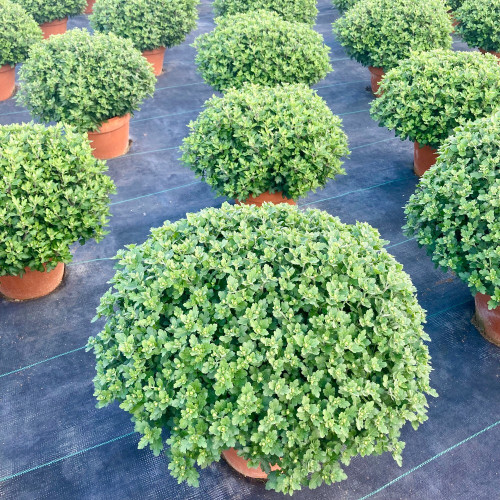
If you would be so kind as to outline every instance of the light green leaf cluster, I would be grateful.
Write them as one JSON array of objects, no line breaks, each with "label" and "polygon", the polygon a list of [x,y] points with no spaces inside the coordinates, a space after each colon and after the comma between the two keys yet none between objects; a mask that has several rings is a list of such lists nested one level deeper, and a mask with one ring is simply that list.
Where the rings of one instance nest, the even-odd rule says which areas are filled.
[{"label": "light green leaf cluster", "polygon": [[205,104],[206,108],[194,122],[190,123],[191,133],[183,142],[183,160],[198,176],[203,178],[220,194],[234,199],[245,200],[251,195],[258,196],[266,191],[283,192],[285,197],[296,199],[310,191],[325,185],[328,179],[343,173],[341,158],[348,155],[347,138],[341,127],[342,121],[333,114],[322,98],[304,84],[284,85],[269,88],[247,83],[241,90],[231,89],[222,98],[214,97]]},{"label": "light green leaf cluster", "polygon": [[258,10],[266,10],[275,12],[288,21],[302,22],[310,25],[314,24],[318,11],[316,5],[316,0],[214,0],[213,5],[214,12],[218,16],[230,15]]},{"label": "light green leaf cluster", "polygon": [[337,8],[340,12],[344,12],[351,8],[354,4],[355,4],[360,1],[358,0],[333,0],[333,6]]},{"label": "light green leaf cluster", "polygon": [[489,54],[483,55],[478,52],[457,52],[438,50],[420,54],[416,53],[386,74],[381,84],[381,95],[371,104],[371,113],[374,119],[379,120],[380,125],[394,130],[399,137],[437,148],[449,136],[453,129],[466,122],[491,115],[500,105],[500,66],[496,57]]},{"label": "light green leaf cluster", "polygon": [[90,23],[94,30],[101,32],[111,32],[120,37],[130,39],[136,48],[142,51],[155,49],[161,47],[172,47],[183,42],[187,34],[195,28],[198,17],[197,6],[200,0],[97,0],[93,8],[93,13],[90,17]]},{"label": "light green leaf cluster", "polygon": [[42,39],[42,32],[34,20],[22,7],[7,0],[0,0],[0,66],[7,65],[13,66],[18,63],[24,62],[31,46]]},{"label": "light green leaf cluster", "polygon": [[[150,238],[142,245],[132,245],[120,253],[112,288],[102,297],[97,316],[107,318],[103,331],[88,342],[97,357],[97,374],[94,381],[98,407],[118,400],[122,409],[129,412],[142,437],[139,447],[150,446],[157,454],[163,449],[162,428],[168,436],[166,450],[172,475],[193,485],[199,484],[195,462],[203,468],[220,459],[221,451],[234,446],[254,467],[260,463],[269,476],[266,488],[291,494],[303,486],[312,488],[346,478],[340,464],[348,464],[352,457],[391,452],[399,462],[404,444],[399,441],[401,427],[409,420],[415,428],[426,419],[426,393],[436,395],[429,385],[430,363],[422,323],[425,319],[409,276],[385,249],[376,229],[367,224],[345,225],[321,210],[300,211],[288,205],[234,206],[224,203],[220,209],[210,208],[152,231]],[[270,472],[270,464],[278,464],[282,470]]]},{"label": "light green leaf cluster", "polygon": [[27,107],[33,115],[45,122],[64,122],[75,126],[80,131],[97,130],[103,122],[111,118],[125,115],[138,109],[142,100],[153,93],[156,79],[150,66],[140,52],[134,48],[132,42],[112,34],[97,33],[92,35],[84,29],[74,29],[62,35],[51,37],[44,42],[33,47],[29,57],[20,70],[20,88],[17,98],[19,103]]},{"label": "light green leaf cluster", "polygon": [[365,0],[358,2],[333,24],[333,30],[339,42],[346,50],[349,56],[365,66],[380,67],[387,71],[395,67],[401,59],[406,59],[412,51],[426,51],[439,48],[446,49],[451,48],[452,42],[451,34],[452,30],[452,24],[443,0]]},{"label": "light green leaf cluster", "polygon": [[329,49],[325,44],[321,35],[305,24],[286,21],[274,12],[260,10],[216,19],[217,26],[212,32],[200,35],[194,42],[197,52],[195,61],[205,81],[219,91],[235,87],[239,88],[246,82],[272,86],[282,83],[304,83],[311,85],[323,79],[332,68],[329,62]]},{"label": "light green leaf cluster", "polygon": [[478,47],[485,50],[490,51],[500,52],[500,0],[466,0],[462,5],[455,13],[455,17],[459,23],[456,30],[467,44],[472,47]]},{"label": "light green leaf cluster", "polygon": [[87,138],[69,126],[60,124],[47,128],[42,125],[30,123],[0,126],[0,236],[0,275],[20,275],[26,267],[43,272],[42,264],[46,263],[49,270],[53,268],[60,262],[69,262],[73,259],[68,246],[76,242],[83,244],[91,238],[100,241],[105,234],[104,228],[107,224],[109,213],[109,194],[115,190],[112,180],[104,173],[107,169],[105,162],[95,159]]},{"label": "light green leaf cluster", "polygon": [[435,264],[445,269],[451,269],[474,291],[489,295],[493,298],[489,305],[493,308],[500,304],[500,111],[493,116],[470,122],[459,128],[443,143],[436,165],[425,174],[406,207],[407,224],[404,229],[409,236],[416,235],[419,245],[425,245]]},{"label": "light green leaf cluster", "polygon": [[69,16],[73,16],[81,14],[84,10],[88,0],[13,0],[18,4],[22,6],[28,13],[32,15],[36,22],[40,24],[62,19]]}]

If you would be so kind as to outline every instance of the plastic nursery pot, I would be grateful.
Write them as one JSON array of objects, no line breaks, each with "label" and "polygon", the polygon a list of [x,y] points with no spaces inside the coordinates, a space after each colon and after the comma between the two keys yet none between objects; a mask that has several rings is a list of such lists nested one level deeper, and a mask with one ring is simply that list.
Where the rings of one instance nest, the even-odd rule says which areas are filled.
[{"label": "plastic nursery pot", "polygon": [[34,271],[27,267],[23,276],[0,276],[0,293],[10,299],[21,300],[34,299],[48,295],[58,287],[62,280],[65,268],[64,263],[58,263],[54,269],[48,272]]},{"label": "plastic nursery pot", "polygon": [[475,321],[481,334],[489,341],[499,346],[500,346],[500,306],[492,310],[488,309],[488,303],[491,298],[489,295],[478,293],[475,297],[475,305],[476,309],[475,314]]},{"label": "plastic nursery pot", "polygon": [[483,49],[479,49],[479,50],[482,54],[486,54],[487,53],[495,55],[496,57],[500,59],[500,52],[491,51],[487,51]]},{"label": "plastic nursery pot", "polygon": [[383,68],[369,66],[368,68],[371,74],[371,86],[373,94],[377,95],[377,93],[379,89],[380,83],[385,73]]},{"label": "plastic nursery pot", "polygon": [[97,131],[93,132],[88,132],[88,137],[90,141],[94,156],[99,159],[111,159],[122,155],[127,152],[129,145],[129,135],[130,113],[121,117],[112,118],[103,123]]},{"label": "plastic nursery pot", "polygon": [[267,191],[256,197],[252,196],[243,201],[236,200],[237,205],[238,204],[262,206],[263,202],[267,202],[275,204],[286,203],[290,205],[296,205],[296,202],[292,199],[287,198],[283,197],[282,193],[280,192],[271,193]]},{"label": "plastic nursery pot", "polygon": [[[257,468],[251,468],[247,465],[248,461],[238,455],[236,450],[233,448],[231,448],[222,452],[222,456],[231,467],[241,474],[247,477],[261,479],[267,479],[268,477],[266,473],[262,470],[260,466]],[[281,469],[277,464],[271,467],[272,471]]]},{"label": "plastic nursery pot", "polygon": [[88,0],[87,3],[87,5],[84,11],[84,14],[91,14],[93,11],[93,7],[96,0]]},{"label": "plastic nursery pot", "polygon": [[13,95],[15,87],[15,66],[5,65],[0,67],[0,102],[9,99]]},{"label": "plastic nursery pot", "polygon": [[67,30],[67,25],[68,17],[58,20],[53,20],[55,21],[40,24],[40,28],[42,29],[44,39],[48,39],[51,36],[65,33]]},{"label": "plastic nursery pot", "polygon": [[[457,21],[452,10],[449,10],[448,13],[450,16],[452,23],[453,28],[457,27],[460,23],[458,20]],[[453,34],[455,31],[456,30],[453,30]]]},{"label": "plastic nursery pot", "polygon": [[166,49],[165,47],[161,47],[156,49],[148,51],[143,51],[142,54],[150,64],[152,64],[155,76],[159,76],[163,70],[164,57]]},{"label": "plastic nursery pot", "polygon": [[420,177],[430,168],[435,164],[438,157],[437,150],[428,145],[422,146],[416,141],[414,144],[414,171],[416,175]]}]

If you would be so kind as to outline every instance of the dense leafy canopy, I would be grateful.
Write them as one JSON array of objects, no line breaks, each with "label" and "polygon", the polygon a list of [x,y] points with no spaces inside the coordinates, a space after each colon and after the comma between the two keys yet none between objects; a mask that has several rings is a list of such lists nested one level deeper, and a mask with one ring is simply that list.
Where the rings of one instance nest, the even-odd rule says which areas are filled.
[{"label": "dense leafy canopy", "polygon": [[445,4],[451,8],[451,10],[455,11],[463,4],[464,0],[445,0]]},{"label": "dense leafy canopy", "polygon": [[40,24],[53,21],[80,14],[83,12],[87,3],[87,0],[13,0],[18,4],[22,6],[28,13],[32,15],[36,22]]},{"label": "dense leafy canopy", "polygon": [[102,333],[88,341],[97,358],[97,374],[94,380],[99,407],[118,399],[121,408],[131,413],[137,431],[143,435],[139,447],[150,446],[156,454],[163,449],[162,432],[165,428],[172,475],[193,485],[199,484],[195,462],[203,468],[220,459],[221,451],[234,446],[254,467],[260,463],[267,473],[271,464],[279,463],[281,471],[270,472],[267,488],[290,493],[304,486],[312,488],[346,478],[339,462],[348,464],[352,456],[391,452],[396,460],[401,461],[400,429],[408,419],[415,428],[426,419],[426,393],[436,394],[429,386],[430,363],[423,328],[424,314],[415,297],[415,289],[401,265],[385,251],[377,230],[363,222],[349,227],[321,210],[300,211],[287,205],[233,206],[224,203],[220,209],[210,208],[154,230],[146,243],[120,251],[113,287],[102,297],[97,316],[107,320]]},{"label": "dense leafy canopy", "polygon": [[324,43],[321,35],[305,24],[288,22],[275,13],[263,10],[223,17],[216,19],[217,26],[212,32],[203,34],[195,40],[194,45],[197,49],[196,61],[198,68],[206,82],[218,90],[225,90],[232,87],[240,87],[246,82],[272,86],[281,83],[304,83],[312,85],[324,78],[332,69],[329,62],[329,49]]},{"label": "dense leafy canopy", "polygon": [[21,84],[17,99],[31,111],[33,115],[46,122],[61,121],[76,126],[80,131],[95,130],[105,121],[111,118],[125,115],[138,109],[142,100],[153,93],[156,79],[150,66],[140,52],[134,48],[130,40],[122,39],[111,33],[90,35],[86,30],[74,29],[62,35],[51,37],[43,43],[34,46],[28,59],[20,70]]},{"label": "dense leafy canopy", "polygon": [[346,11],[356,3],[360,0],[333,0],[333,4],[340,12],[344,12]]},{"label": "dense leafy canopy", "polygon": [[435,264],[446,269],[450,268],[467,283],[474,293],[478,292],[492,296],[491,307],[500,306],[500,111],[492,116],[468,123],[456,130],[454,134],[444,142],[436,165],[425,174],[406,208],[407,222],[406,231],[411,237],[415,234],[420,245],[425,245]]},{"label": "dense leafy canopy", "polygon": [[399,60],[407,58],[412,51],[424,51],[440,48],[447,49],[451,48],[452,40],[451,36],[452,24],[443,0],[364,0],[358,2],[333,24],[333,29],[338,41],[345,47],[348,55],[365,66],[381,67],[386,71],[397,66]]},{"label": "dense leafy canopy", "polygon": [[136,48],[142,51],[155,49],[161,47],[172,47],[183,42],[187,34],[196,27],[198,15],[197,6],[200,0],[97,0],[93,8],[93,13],[90,17],[91,26],[98,32],[111,32],[118,36],[130,39]]},{"label": "dense leafy canopy", "polygon": [[94,158],[87,138],[69,126],[61,124],[47,128],[42,125],[30,123],[0,126],[0,236],[0,275],[17,275],[23,272],[25,267],[42,271],[44,262],[50,271],[59,262],[71,262],[72,256],[68,246],[78,241],[82,244],[93,237],[97,242],[106,234],[104,230],[109,214],[109,194],[114,192],[114,185],[110,178],[104,174],[107,168],[105,163]]},{"label": "dense leafy canopy", "polygon": [[457,52],[437,50],[426,53],[415,54],[385,75],[380,87],[382,94],[371,104],[371,114],[381,125],[393,130],[402,139],[407,139],[437,148],[449,135],[454,128],[465,122],[490,115],[500,104],[500,66],[496,57],[492,55],[482,55],[477,52]]}]

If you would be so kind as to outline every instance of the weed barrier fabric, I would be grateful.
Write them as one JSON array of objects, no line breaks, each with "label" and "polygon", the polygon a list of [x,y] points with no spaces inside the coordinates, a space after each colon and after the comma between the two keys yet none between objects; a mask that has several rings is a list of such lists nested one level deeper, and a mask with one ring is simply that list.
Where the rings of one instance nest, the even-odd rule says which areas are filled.
[{"label": "weed barrier fabric", "polygon": [[[131,123],[132,148],[128,155],[108,161],[109,173],[119,189],[112,199],[110,233],[100,245],[90,243],[74,249],[74,262],[69,265],[62,285],[53,295],[31,302],[13,303],[0,299],[0,497],[7,499],[72,499],[262,500],[284,498],[282,494],[266,491],[263,482],[242,478],[222,460],[201,471],[199,490],[177,482],[169,474],[166,456],[154,457],[151,451],[136,449],[139,439],[127,414],[115,404],[97,411],[93,396],[94,356],[83,348],[89,336],[97,334],[103,324],[90,322],[113,273],[113,255],[126,244],[144,242],[151,227],[160,226],[166,219],[174,221],[208,206],[220,206],[224,200],[215,197],[207,185],[199,181],[178,161],[180,140],[188,133],[187,122],[196,118],[205,100],[214,93],[195,72],[193,38],[213,28],[210,2],[201,3],[199,27],[182,46],[166,51],[166,72],[159,77],[155,97],[146,101]],[[323,209],[347,222],[366,221],[378,228],[391,253],[402,263],[418,289],[419,302],[429,312],[426,330],[431,337],[430,350],[433,360],[432,386],[440,393],[439,399],[430,398],[429,420],[415,432],[408,424],[403,430],[403,468],[399,468],[388,453],[378,457],[357,457],[346,469],[347,481],[293,494],[296,499],[496,499],[500,488],[498,444],[500,440],[500,350],[483,339],[470,322],[473,312],[473,300],[467,287],[453,276],[435,269],[423,250],[402,234],[403,207],[418,182],[412,171],[412,144],[395,139],[392,133],[380,127],[369,117],[369,70],[350,60],[331,34],[331,24],[339,15],[328,0],[320,0],[317,30],[326,37],[335,71],[315,87],[336,114],[342,115],[352,154],[345,164],[347,175],[330,182],[325,189],[300,200],[299,206]],[[0,124],[31,120],[29,114],[10,100],[0,104]],[[83,16],[70,20],[70,27],[88,25]],[[467,49],[458,40],[455,49]]]}]

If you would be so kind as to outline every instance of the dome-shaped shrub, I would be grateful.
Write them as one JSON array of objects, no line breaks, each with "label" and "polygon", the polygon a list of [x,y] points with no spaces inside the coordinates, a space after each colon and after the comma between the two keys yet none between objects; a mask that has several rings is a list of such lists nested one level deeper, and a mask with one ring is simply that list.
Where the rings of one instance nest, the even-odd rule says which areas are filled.
[{"label": "dome-shaped shrub", "polygon": [[333,114],[323,99],[307,86],[300,84],[269,87],[247,84],[240,90],[234,89],[227,92],[223,98],[214,97],[206,103],[206,108],[194,123],[190,123],[191,133],[184,141],[184,161],[199,176],[203,178],[221,195],[245,201],[250,195],[256,197],[267,191],[283,193],[284,197],[296,199],[309,191],[325,185],[328,179],[343,172],[340,158],[349,154],[346,137],[341,127],[341,120]]},{"label": "dome-shaped shrub", "polygon": [[196,61],[199,70],[206,82],[218,90],[224,90],[233,87],[240,87],[246,82],[272,86],[281,83],[304,83],[312,85],[324,78],[331,68],[329,61],[329,49],[324,43],[321,35],[305,24],[285,21],[276,13],[261,10],[219,18],[216,27],[212,32],[204,34],[196,39],[194,45],[198,51]]},{"label": "dome-shaped shrub", "polygon": [[264,10],[273,11],[277,13],[286,20],[290,21],[301,22],[311,25],[313,25],[318,12],[316,5],[316,0],[214,0],[213,5],[214,11],[216,15],[230,15],[257,10]]},{"label": "dome-shaped shrub", "polygon": [[[220,459],[221,452],[234,446],[254,467],[260,464],[269,475],[267,488],[290,493],[304,486],[314,487],[346,478],[339,462],[348,463],[352,456],[391,452],[397,461],[401,460],[400,428],[409,419],[415,427],[426,419],[426,393],[435,394],[429,386],[430,365],[423,327],[424,313],[417,301],[413,284],[393,257],[386,252],[376,230],[364,222],[349,226],[319,210],[300,211],[287,205],[233,206],[224,203],[221,209],[210,208],[154,230],[146,243],[120,252],[112,289],[103,296],[97,315],[107,320],[102,333],[88,341],[98,359],[94,390],[100,407],[118,399],[121,408],[131,413],[137,431],[143,435],[139,447],[150,445],[156,454],[163,450],[162,429],[166,431],[171,474],[193,485],[199,484],[195,462],[203,468]],[[270,465],[279,463],[281,470],[270,472]]]},{"label": "dome-shaped shrub", "polygon": [[333,0],[333,6],[337,8],[340,12],[344,12],[346,11],[356,3],[361,0]]},{"label": "dome-shaped shrub", "polygon": [[387,73],[381,85],[382,94],[371,106],[371,115],[383,125],[392,130],[402,139],[408,138],[422,145],[428,145],[436,148],[446,139],[454,128],[465,122],[490,115],[500,104],[500,66],[493,55],[482,55],[477,52],[457,52],[438,50],[425,53],[415,54]]},{"label": "dome-shaped shrub", "polygon": [[36,22],[39,24],[45,23],[65,18],[69,16],[73,16],[81,14],[84,10],[88,0],[15,0],[15,2],[22,6],[28,13],[32,15]]},{"label": "dome-shaped shrub", "polygon": [[98,32],[111,32],[120,37],[130,39],[136,48],[142,51],[150,50],[162,47],[172,47],[183,42],[187,34],[196,27],[196,21],[198,17],[197,7],[199,0],[97,0],[93,8],[93,13],[90,17],[91,26]]},{"label": "dome-shaped shrub", "polygon": [[445,269],[452,269],[462,280],[466,282],[474,293],[483,293],[491,296],[490,306],[497,307],[500,303],[500,111],[493,116],[470,122],[459,128],[443,143],[436,165],[424,175],[415,193],[410,199],[406,208],[407,221],[406,232],[409,236],[416,235],[419,245],[425,245],[435,264]]},{"label": "dome-shaped shrub", "polygon": [[69,126],[60,124],[50,127],[32,123],[0,126],[0,228],[0,275],[20,275],[26,267],[43,272],[45,263],[48,271],[61,262],[67,263],[73,259],[68,246],[76,242],[83,244],[90,239],[100,240],[106,234],[104,230],[109,214],[109,194],[114,192],[114,184],[105,173],[107,164],[93,157],[87,138]]},{"label": "dome-shaped shrub", "polygon": [[21,69],[20,74],[21,85],[17,98],[24,105],[37,117],[46,122],[60,121],[75,125],[80,131],[95,130],[106,120],[119,116],[123,116],[138,109],[142,100],[153,93],[156,79],[147,62],[138,50],[134,48],[131,41],[120,38],[111,33],[90,35],[86,30],[74,29],[62,35],[55,36],[33,47],[30,56]]},{"label": "dome-shaped shrub", "polygon": [[382,68],[386,71],[396,66],[401,59],[405,59],[410,56],[411,51],[424,51],[440,48],[446,49],[451,48],[452,40],[451,36],[452,24],[443,0],[364,0],[358,2],[333,24],[334,32],[339,42],[346,48],[348,55],[365,66],[369,66]]}]

